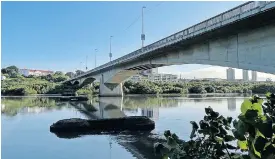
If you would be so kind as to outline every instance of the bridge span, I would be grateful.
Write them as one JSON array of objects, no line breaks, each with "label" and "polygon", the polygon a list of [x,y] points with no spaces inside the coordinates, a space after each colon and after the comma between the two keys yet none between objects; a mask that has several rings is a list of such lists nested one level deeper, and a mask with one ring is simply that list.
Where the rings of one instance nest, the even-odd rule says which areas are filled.
[{"label": "bridge span", "polygon": [[100,80],[100,96],[123,96],[122,82],[133,75],[145,70],[158,67],[183,64],[205,64],[244,69],[275,74],[275,56],[274,52],[275,48],[275,2],[269,1],[264,1],[256,2],[252,1],[243,4],[200,23],[183,30],[158,41],[112,61],[95,68],[66,81],[68,83],[82,86],[91,83],[95,80]]}]

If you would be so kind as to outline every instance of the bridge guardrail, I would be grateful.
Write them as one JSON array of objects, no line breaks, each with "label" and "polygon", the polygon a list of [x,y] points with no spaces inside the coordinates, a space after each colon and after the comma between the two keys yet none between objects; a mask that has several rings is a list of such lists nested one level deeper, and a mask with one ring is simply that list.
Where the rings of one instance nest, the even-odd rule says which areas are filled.
[{"label": "bridge guardrail", "polygon": [[[197,35],[207,31],[212,30],[227,24],[238,20],[254,14],[256,14],[261,10],[258,8],[262,8],[271,3],[275,3],[275,1],[250,1],[252,2],[247,2],[234,8],[220,14],[204,21],[198,24],[192,26],[188,28],[169,36],[151,44],[146,46],[142,49],[139,49],[121,57],[110,62],[104,64],[98,67],[84,73],[84,75],[112,66],[113,65],[128,61],[136,58],[147,53],[170,45]],[[242,14],[246,14],[248,15],[241,17]],[[252,12],[256,10],[259,9],[258,12]],[[247,14],[250,12],[252,13],[251,14]]]}]

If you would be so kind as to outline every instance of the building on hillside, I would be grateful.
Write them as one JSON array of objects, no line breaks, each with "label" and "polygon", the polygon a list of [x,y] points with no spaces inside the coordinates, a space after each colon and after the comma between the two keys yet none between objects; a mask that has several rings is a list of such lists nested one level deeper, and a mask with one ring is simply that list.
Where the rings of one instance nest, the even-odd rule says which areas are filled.
[{"label": "building on hillside", "polygon": [[7,78],[3,75],[1,75],[1,81],[6,79]]},{"label": "building on hillside", "polygon": [[243,81],[249,81],[249,75],[248,70],[244,70],[242,71],[243,75]]},{"label": "building on hillside", "polygon": [[257,81],[257,71],[252,71],[252,81]]},{"label": "building on hillside", "polygon": [[211,81],[212,82],[223,81],[225,79],[217,78],[203,78],[202,81]]},{"label": "building on hillside", "polygon": [[148,80],[148,77],[140,74],[138,74],[133,76],[129,79],[129,80],[133,82],[137,82],[146,81]]},{"label": "building on hillside", "polygon": [[154,82],[178,82],[178,77],[177,75],[169,74],[152,74],[148,75],[148,80]]},{"label": "building on hillside", "polygon": [[178,77],[177,75],[169,74],[150,74],[146,75],[140,74],[136,74],[138,75],[135,75],[130,78],[129,77],[129,81],[138,82],[144,81],[159,82],[178,82]]},{"label": "building on hillside", "polygon": [[141,74],[146,75],[154,74],[158,74],[158,68],[151,68],[153,69],[149,69],[144,71],[143,70]]},{"label": "building on hillside", "polygon": [[230,81],[234,81],[235,79],[235,70],[233,68],[229,68],[226,70],[227,74],[227,80]]},{"label": "building on hillside", "polygon": [[44,76],[55,73],[52,71],[44,70],[40,70],[26,69],[21,69],[19,70],[20,74],[22,74],[24,76],[34,75],[35,76]]}]

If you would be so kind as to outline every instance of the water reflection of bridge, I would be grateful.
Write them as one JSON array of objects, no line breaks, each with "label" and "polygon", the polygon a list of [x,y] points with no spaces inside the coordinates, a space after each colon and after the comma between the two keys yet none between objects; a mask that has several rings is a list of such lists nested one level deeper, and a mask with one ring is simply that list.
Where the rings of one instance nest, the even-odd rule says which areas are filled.
[{"label": "water reflection of bridge", "polygon": [[[78,111],[84,114],[89,118],[93,119],[110,118],[117,118],[127,116],[134,116],[132,115],[141,116],[146,116],[156,121],[159,117],[159,107],[176,107],[181,105],[181,104],[191,100],[195,101],[195,99],[189,99],[175,98],[147,97],[143,97],[137,96],[135,97],[101,97],[97,99],[94,99],[88,102],[70,102],[70,105],[74,106]],[[157,139],[151,134],[149,133],[144,135],[124,136],[116,136],[112,137],[114,141],[123,146],[127,150],[131,153],[137,158],[159,158],[154,154],[153,145]],[[217,102],[227,101],[228,110],[232,111],[236,111],[236,98],[227,98],[226,100],[221,98],[222,99],[215,99],[216,103]],[[208,99],[199,99],[195,102],[199,102],[206,103]],[[110,139],[110,146],[112,141]],[[213,99],[210,100],[213,102]],[[131,141],[127,140],[131,139]]]},{"label": "water reflection of bridge", "polygon": [[[119,97],[110,97],[106,98],[102,97],[97,100],[99,101],[93,100],[86,102],[68,102],[71,106],[75,107],[78,111],[82,113],[87,117],[91,119],[111,118],[115,118],[124,117],[130,115],[137,115],[148,116],[149,118],[153,118],[158,117],[158,108],[136,108],[128,107],[124,109],[124,105],[123,98]],[[157,138],[154,138],[152,133],[147,133],[145,134],[134,135],[126,136],[114,136],[112,137],[116,142],[122,146],[136,157],[140,159],[147,158],[158,158],[161,156],[155,156],[153,146],[156,141],[157,143]],[[112,141],[110,139],[110,146]],[[129,142],[129,138],[131,141]],[[111,145],[110,148],[111,150]]]},{"label": "water reflection of bridge", "polygon": [[[1,110],[4,115],[10,112],[17,112],[22,114],[29,113],[39,113],[47,111],[51,111],[53,109],[61,109],[62,106],[69,107],[73,106],[79,112],[86,115],[87,118],[95,119],[108,118],[116,118],[126,116],[146,116],[154,120],[158,120],[160,114],[159,109],[182,106],[191,104],[190,106],[195,103],[200,103],[201,106],[207,106],[213,104],[220,105],[220,103],[226,104],[229,111],[236,111],[236,102],[240,100],[237,98],[232,97],[228,98],[194,98],[172,97],[154,97],[134,96],[129,97],[117,97],[99,98],[95,98],[89,101],[85,102],[60,102],[56,100],[45,98],[46,99],[37,98],[29,99],[29,98],[17,100],[11,100],[5,99],[5,101],[1,103],[2,108]],[[155,143],[157,139],[155,138],[149,132],[149,134],[130,136],[113,136],[114,140],[110,140],[110,143],[115,141],[129,151],[137,158],[158,158],[154,155],[153,148],[153,143]],[[128,139],[131,140],[129,143]]]}]

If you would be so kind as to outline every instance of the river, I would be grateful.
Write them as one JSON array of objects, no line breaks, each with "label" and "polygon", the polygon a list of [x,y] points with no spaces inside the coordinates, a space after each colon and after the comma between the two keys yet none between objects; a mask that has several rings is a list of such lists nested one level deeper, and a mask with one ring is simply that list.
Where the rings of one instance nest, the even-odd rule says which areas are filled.
[{"label": "river", "polygon": [[[2,131],[2,159],[14,159],[18,158],[35,159],[47,159],[51,158],[66,159],[85,159],[89,158],[112,159],[145,158],[155,158],[152,146],[155,141],[155,137],[161,137],[164,131],[169,129],[183,139],[188,140],[191,130],[190,120],[198,121],[202,119],[204,115],[204,108],[210,106],[216,111],[223,115],[236,118],[240,111],[240,105],[245,97],[203,97],[199,96],[191,97],[171,97],[137,96],[129,96],[121,98],[119,97],[109,98],[94,98],[86,102],[59,102],[56,97],[2,97],[1,109]],[[125,116],[141,116],[139,115],[147,116],[156,122],[156,128],[151,133],[138,136],[132,135],[117,135],[113,136],[105,135],[88,135],[75,138],[60,138],[49,131],[49,126],[60,119],[71,118],[115,118]]]}]

